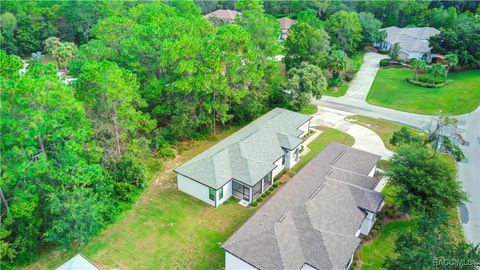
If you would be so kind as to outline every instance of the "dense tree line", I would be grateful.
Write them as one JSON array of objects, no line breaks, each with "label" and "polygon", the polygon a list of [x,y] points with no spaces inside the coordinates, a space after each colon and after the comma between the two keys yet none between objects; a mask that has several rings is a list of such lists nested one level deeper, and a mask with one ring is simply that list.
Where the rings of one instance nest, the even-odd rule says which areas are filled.
[{"label": "dense tree line", "polygon": [[[438,133],[443,127],[456,124],[453,118],[442,116],[437,118],[437,123],[425,139],[405,128],[395,132],[390,141],[393,145],[397,145],[397,151],[391,160],[391,165],[388,170],[389,182],[395,189],[395,199],[403,213],[408,213],[418,221],[417,229],[410,232],[401,233],[395,243],[396,256],[388,257],[383,265],[388,269],[449,269],[453,268],[476,269],[474,262],[480,261],[480,245],[474,246],[452,232],[452,218],[456,211],[451,211],[468,198],[461,188],[453,170],[446,161],[436,153],[440,150],[453,154],[458,157],[463,155],[456,152],[460,149],[451,149],[449,145],[449,138]],[[440,260],[455,259],[466,263],[463,265],[444,265]]]},{"label": "dense tree line", "polygon": [[[2,197],[0,242],[2,266],[28,262],[45,247],[54,246],[65,248],[82,244],[117,217],[119,212],[129,205],[144,187],[146,172],[142,162],[143,158],[154,155],[171,157],[174,153],[171,146],[174,141],[201,137],[223,125],[250,120],[264,112],[277,100],[285,101],[285,94],[279,90],[285,82],[274,57],[280,50],[278,38],[280,29],[276,19],[263,13],[263,9],[246,1],[242,9],[243,15],[236,25],[213,26],[192,2],[183,2],[135,4],[122,12],[86,21],[75,29],[85,43],[78,48],[67,41],[58,38],[59,33],[54,31],[44,35],[36,33],[34,39],[57,59],[58,68],[68,67],[68,73],[76,77],[76,81],[70,85],[64,84],[57,75],[57,67],[30,60],[24,75],[17,72],[23,65],[21,58],[0,51],[1,67],[2,105],[1,140],[2,164],[1,185]],[[38,3],[42,8],[49,5]]]},{"label": "dense tree line", "polygon": [[[200,138],[227,125],[249,121],[276,105],[300,111],[313,98],[320,98],[329,86],[336,86],[353,75],[352,58],[366,46],[385,37],[379,29],[384,26],[429,25],[445,28],[445,35],[456,35],[458,43],[440,45],[458,48],[459,64],[474,65],[471,55],[479,51],[460,44],[475,42],[476,36],[460,37],[460,33],[477,33],[478,21],[471,13],[459,14],[461,10],[475,10],[476,6],[469,3],[431,7],[432,3],[421,1],[377,1],[373,2],[337,1],[208,1],[196,0],[159,2],[103,1],[11,1],[2,3],[0,14],[0,37],[1,141],[0,252],[2,266],[11,266],[29,261],[44,248],[54,246],[65,248],[82,244],[117,217],[135,198],[145,185],[146,170],[142,162],[146,157],[171,157],[176,154],[172,145],[179,140]],[[201,15],[218,8],[236,9],[242,12],[235,24],[215,26]],[[24,75],[17,72],[23,65],[21,58],[28,59],[32,52],[49,52],[57,60],[57,67],[30,59]],[[282,45],[278,40],[281,29],[275,17],[288,16],[299,19]],[[77,80],[68,86],[59,80],[56,69],[64,69]],[[285,73],[275,59],[284,53]],[[456,27],[465,21],[470,22],[463,27]]]}]

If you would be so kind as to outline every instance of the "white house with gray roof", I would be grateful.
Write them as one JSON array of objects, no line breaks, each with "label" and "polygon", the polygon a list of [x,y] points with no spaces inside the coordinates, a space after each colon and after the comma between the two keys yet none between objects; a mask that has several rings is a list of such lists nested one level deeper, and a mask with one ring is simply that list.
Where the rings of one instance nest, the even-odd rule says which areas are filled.
[{"label": "white house with gray roof", "polygon": [[375,221],[375,215],[383,205],[383,194],[373,191],[378,183],[377,179],[368,175],[375,168],[380,156],[335,143],[331,143],[289,181],[222,245],[225,252],[225,270],[244,269],[348,269],[352,261],[354,252],[360,243],[360,236],[368,234]]},{"label": "white house with gray roof", "polygon": [[308,133],[311,116],[304,115],[277,107],[207,150],[174,170],[177,174],[178,189],[195,197],[215,207],[219,206],[233,196],[251,203],[272,185],[274,177],[285,169],[289,169],[297,163],[304,136]]},{"label": "white house with gray roof", "polygon": [[386,32],[386,37],[384,41],[374,45],[383,49],[388,50],[396,43],[399,43],[400,49],[400,57],[404,59],[422,59],[428,62],[432,62],[432,57],[436,57],[436,55],[432,55],[428,39],[440,33],[440,31],[431,27],[410,27],[400,28],[395,26],[379,29]]}]

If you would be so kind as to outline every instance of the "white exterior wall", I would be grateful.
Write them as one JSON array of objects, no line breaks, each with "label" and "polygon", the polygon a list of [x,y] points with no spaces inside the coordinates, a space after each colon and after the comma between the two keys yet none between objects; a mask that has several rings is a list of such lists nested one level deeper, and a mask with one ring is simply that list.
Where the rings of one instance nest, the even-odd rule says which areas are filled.
[{"label": "white exterior wall", "polygon": [[423,55],[426,54],[427,54],[426,62],[431,62],[431,53],[419,52],[406,51],[404,52],[408,54],[408,58],[413,59],[413,58],[418,59],[422,59]]},{"label": "white exterior wall", "polygon": [[308,133],[310,125],[310,121],[307,121],[307,122],[303,124],[303,125],[298,128],[300,130],[303,132],[299,137],[302,138]]},{"label": "white exterior wall", "polygon": [[293,150],[288,152],[287,154],[286,161],[286,166],[289,168],[291,168],[297,163],[300,158],[297,160],[295,160],[295,153],[297,150],[297,148],[299,152],[301,145],[299,146]]},{"label": "white exterior wall", "polygon": [[[193,180],[177,173],[177,181],[178,189],[199,199],[213,206],[215,206],[215,202],[209,199],[209,187],[208,187]],[[231,193],[231,188],[230,191]]]},{"label": "white exterior wall", "polygon": [[217,206],[219,206],[227,200],[232,196],[232,181],[229,181],[228,183],[224,185],[221,189],[223,189],[223,198],[219,200],[218,200],[220,191],[220,189],[215,192],[217,192],[216,197],[218,201],[217,201]]},{"label": "white exterior wall", "polygon": [[225,270],[253,270],[258,269],[241,260],[235,256],[225,251]]},{"label": "white exterior wall", "polygon": [[281,158],[277,160],[274,164],[277,166],[272,172],[272,180],[277,175],[285,168],[286,163],[285,161],[285,165],[282,165],[282,156]]},{"label": "white exterior wall", "polygon": [[376,164],[369,173],[368,176],[373,177],[375,173],[376,169]]}]

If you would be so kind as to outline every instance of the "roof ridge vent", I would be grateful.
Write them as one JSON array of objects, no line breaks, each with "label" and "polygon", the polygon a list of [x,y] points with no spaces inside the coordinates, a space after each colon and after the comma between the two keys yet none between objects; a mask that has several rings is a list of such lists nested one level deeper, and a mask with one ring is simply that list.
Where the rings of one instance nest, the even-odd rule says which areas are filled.
[{"label": "roof ridge vent", "polygon": [[318,193],[325,185],[325,183],[322,183],[310,196],[308,199],[309,200],[313,199]]},{"label": "roof ridge vent", "polygon": [[344,149],[341,154],[334,159],[330,164],[331,165],[335,164],[338,160],[339,159],[346,153],[347,149]]}]

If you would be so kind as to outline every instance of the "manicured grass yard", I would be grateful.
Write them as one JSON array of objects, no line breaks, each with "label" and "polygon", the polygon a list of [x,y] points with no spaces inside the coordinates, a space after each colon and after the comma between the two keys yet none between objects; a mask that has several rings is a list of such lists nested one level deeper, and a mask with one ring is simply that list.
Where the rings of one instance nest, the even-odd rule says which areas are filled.
[{"label": "manicured grass yard", "polygon": [[425,88],[408,83],[406,79],[412,77],[412,71],[405,68],[385,68],[379,70],[377,74],[366,101],[372,104],[403,111],[421,114],[434,114],[440,111],[450,114],[456,115],[470,112],[476,109],[480,104],[480,70],[475,70],[458,73],[450,73],[447,78],[453,82],[441,88]]},{"label": "manicured grass yard", "polygon": [[[214,208],[193,197],[176,190],[176,179],[172,169],[193,157],[227,136],[237,129],[233,129],[212,137],[207,140],[185,143],[181,148],[186,149],[174,160],[165,161],[162,168],[159,164],[156,174],[150,174],[153,178],[148,187],[141,195],[130,211],[126,212],[117,222],[107,227],[101,234],[94,238],[85,246],[79,249],[65,252],[50,250],[41,255],[34,264],[30,265],[25,269],[54,269],[74,255],[80,252],[104,269],[222,269],[224,265],[224,253],[220,245],[250,217],[257,208],[246,208],[239,205],[236,200],[232,199],[218,208]],[[331,129],[326,130],[308,146],[313,150],[300,160],[293,169],[298,171],[330,142],[334,141],[349,145],[353,145],[353,138],[337,130]],[[149,167],[155,167],[155,162],[150,160]]]},{"label": "manicured grass yard", "polygon": [[394,222],[386,223],[378,237],[374,241],[364,245],[361,251],[362,264],[361,269],[364,270],[371,270],[385,269],[382,266],[386,257],[390,257],[394,256],[395,241],[400,233],[407,232],[415,230],[415,222],[412,220],[407,220],[405,221],[398,221]]}]

